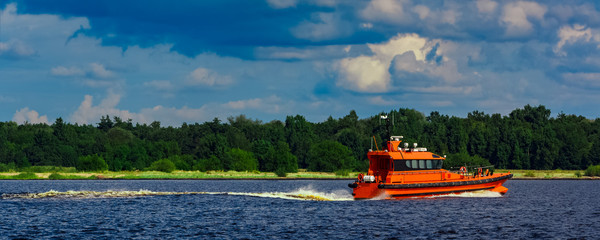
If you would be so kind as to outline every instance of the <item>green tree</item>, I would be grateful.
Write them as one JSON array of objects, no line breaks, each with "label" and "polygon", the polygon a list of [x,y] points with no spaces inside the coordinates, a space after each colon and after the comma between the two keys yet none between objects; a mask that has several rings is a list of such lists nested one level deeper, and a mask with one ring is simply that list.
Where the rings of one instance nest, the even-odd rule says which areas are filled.
[{"label": "green tree", "polygon": [[287,142],[289,145],[293,154],[297,157],[298,161],[298,165],[302,168],[307,167],[308,152],[311,147],[313,141],[316,137],[313,131],[310,123],[306,121],[304,117],[299,115],[294,116],[287,116],[285,123],[285,131]]},{"label": "green tree", "polygon": [[353,158],[352,153],[347,147],[343,145],[338,142],[329,140],[325,140],[321,142],[312,146],[309,152],[308,170],[312,171],[316,171],[333,172],[339,170],[343,170],[354,169],[356,166],[356,160]]},{"label": "green tree", "polygon": [[94,154],[95,155],[91,155],[83,156],[79,157],[77,164],[76,169],[80,171],[104,171],[108,170],[108,166],[104,159],[98,155]]},{"label": "green tree", "polygon": [[216,156],[212,155],[209,158],[205,159],[199,159],[195,165],[193,166],[194,170],[204,171],[219,170],[224,170],[224,168],[221,161],[216,157]]},{"label": "green tree", "polygon": [[176,168],[174,163],[171,160],[167,159],[162,159],[152,163],[148,169],[148,170],[159,171],[169,173],[173,172]]},{"label": "green tree", "polygon": [[254,156],[252,152],[250,152],[237,148],[232,148],[224,154],[223,161],[226,169],[238,171],[251,171],[258,170],[258,161]]}]

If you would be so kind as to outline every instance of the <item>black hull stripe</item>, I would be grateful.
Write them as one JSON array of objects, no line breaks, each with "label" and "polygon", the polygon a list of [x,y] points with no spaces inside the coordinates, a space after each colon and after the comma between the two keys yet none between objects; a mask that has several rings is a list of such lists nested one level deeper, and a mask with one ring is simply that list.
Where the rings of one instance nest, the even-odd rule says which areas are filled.
[{"label": "black hull stripe", "polygon": [[389,195],[392,197],[407,197],[431,195],[442,195],[454,193],[458,193],[474,191],[487,190],[493,189],[495,187],[488,187],[486,188],[471,189],[465,190],[446,191],[440,192],[423,193],[413,194],[397,194]]},{"label": "black hull stripe", "polygon": [[464,181],[441,182],[431,183],[427,183],[405,184],[382,184],[378,185],[378,188],[383,189],[400,189],[419,188],[438,187],[461,186],[471,185],[484,184],[499,181],[506,179],[512,178],[512,174],[499,177],[480,180]]}]

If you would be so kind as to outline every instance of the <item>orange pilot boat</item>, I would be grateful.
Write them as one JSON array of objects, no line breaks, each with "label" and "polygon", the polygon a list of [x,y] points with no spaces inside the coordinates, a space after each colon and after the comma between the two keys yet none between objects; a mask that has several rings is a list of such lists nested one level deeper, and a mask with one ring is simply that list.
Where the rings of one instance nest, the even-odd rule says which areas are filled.
[{"label": "orange pilot boat", "polygon": [[418,148],[416,142],[410,149],[407,143],[401,146],[402,136],[391,136],[387,144],[387,150],[370,150],[367,154],[370,163],[367,175],[360,174],[355,182],[348,184],[353,190],[354,199],[389,198],[398,198],[421,197],[452,194],[474,191],[487,190],[504,194],[509,190],[501,185],[512,177],[512,173],[493,173],[493,169],[489,167],[483,167],[473,168],[474,171],[468,172],[466,167],[462,167],[457,171],[442,170],[442,163],[445,157],[428,152],[426,148]]}]

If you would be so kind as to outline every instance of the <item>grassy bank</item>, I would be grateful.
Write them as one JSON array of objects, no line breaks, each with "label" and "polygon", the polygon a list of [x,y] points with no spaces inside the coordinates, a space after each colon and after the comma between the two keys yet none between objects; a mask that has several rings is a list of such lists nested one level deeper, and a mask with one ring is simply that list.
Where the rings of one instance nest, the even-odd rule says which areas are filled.
[{"label": "grassy bank", "polygon": [[510,170],[498,169],[494,172],[501,173],[505,173],[510,171],[513,175],[513,179],[598,179],[592,177],[584,176],[585,170]]},{"label": "grassy bank", "polygon": [[[169,173],[154,171],[145,171],[93,172],[51,171],[53,172],[8,172],[0,173],[0,179],[346,179],[355,178],[359,172],[352,172],[345,176],[337,175],[334,173],[301,171],[297,173],[288,173],[286,177],[282,178],[271,172],[261,172],[211,171],[207,172],[193,171],[176,171]],[[585,171],[579,170],[508,170],[496,169],[496,173],[510,172],[514,175],[513,179],[594,179],[583,175]]]},{"label": "grassy bank", "polygon": [[340,179],[355,178],[358,173],[350,173],[346,176],[341,176],[334,173],[316,172],[311,172],[301,171],[297,173],[288,173],[286,177],[282,178],[271,172],[262,172],[212,171],[205,172],[195,171],[174,171],[170,173],[155,171],[126,171],[112,172],[109,171],[105,172],[52,172],[32,173],[16,172],[0,173],[0,179]]}]

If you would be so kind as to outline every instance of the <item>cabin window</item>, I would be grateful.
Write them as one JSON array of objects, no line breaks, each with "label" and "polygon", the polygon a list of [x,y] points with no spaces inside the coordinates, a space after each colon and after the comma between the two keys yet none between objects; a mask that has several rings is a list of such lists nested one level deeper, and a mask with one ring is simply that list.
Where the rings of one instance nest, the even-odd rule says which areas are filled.
[{"label": "cabin window", "polygon": [[394,160],[393,165],[393,170],[396,171],[403,171],[420,170],[441,169],[442,167],[442,160],[426,159],[428,160]]}]

